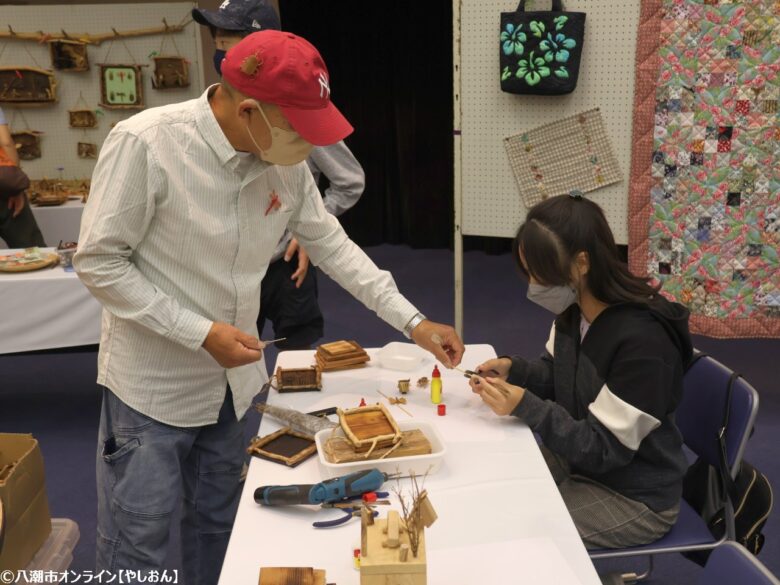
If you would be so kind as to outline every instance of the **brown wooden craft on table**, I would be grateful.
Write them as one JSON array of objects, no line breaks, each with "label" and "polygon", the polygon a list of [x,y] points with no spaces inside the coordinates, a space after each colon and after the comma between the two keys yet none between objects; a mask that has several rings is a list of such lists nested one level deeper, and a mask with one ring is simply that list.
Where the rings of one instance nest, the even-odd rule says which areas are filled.
[{"label": "brown wooden craft on table", "polygon": [[249,454],[277,463],[285,464],[290,467],[294,467],[316,453],[316,444],[311,436],[295,431],[289,427],[285,427],[264,437],[256,438],[252,440],[247,450]]},{"label": "brown wooden craft on table", "polygon": [[89,63],[87,51],[87,45],[83,42],[63,39],[48,41],[53,68],[57,70],[75,72],[89,71]]},{"label": "brown wooden craft on table", "polygon": [[316,569],[309,567],[262,567],[260,570],[259,585],[326,585],[326,574],[324,570]]},{"label": "brown wooden craft on table", "polygon": [[31,202],[37,205],[42,206],[60,205],[66,202],[70,198],[80,198],[86,202],[90,187],[90,179],[78,180],[58,180],[42,179],[40,180],[32,180],[30,185],[29,194]]},{"label": "brown wooden craft on table", "polygon": [[97,126],[97,117],[95,111],[90,109],[74,109],[68,111],[69,117],[69,126],[73,128],[93,128]]},{"label": "brown wooden craft on table", "polygon": [[52,104],[57,101],[56,89],[57,83],[52,71],[33,67],[13,66],[0,67],[0,104],[8,104],[16,106],[36,106]]},{"label": "brown wooden craft on table", "polygon": [[188,61],[184,57],[178,56],[157,56],[153,58],[155,64],[155,68],[152,78],[152,87],[158,90],[186,88],[190,85]]},{"label": "brown wooden craft on table", "polygon": [[385,519],[375,518],[369,513],[361,514],[361,542],[360,585],[427,585],[427,565],[424,528],[431,526],[437,517],[425,491],[415,495],[411,512],[404,503],[403,520],[397,511],[390,511]]},{"label": "brown wooden craft on table", "polygon": [[378,448],[393,446],[401,441],[402,435],[397,423],[383,404],[376,404],[345,410],[337,410],[341,427],[347,439],[357,452],[371,452]]},{"label": "brown wooden craft on table", "polygon": [[308,368],[291,368],[285,369],[278,367],[275,375],[278,393],[292,392],[321,391],[322,387],[321,380],[321,368],[313,366]]},{"label": "brown wooden craft on table", "polygon": [[[370,455],[370,460],[432,454],[432,446],[429,440],[421,430],[414,429],[407,431],[401,431],[401,442],[395,446],[376,448]],[[324,445],[324,458],[330,463],[339,464],[367,460],[366,454],[357,452],[350,442],[343,437],[338,436],[327,439]]]},{"label": "brown wooden craft on table", "polygon": [[363,367],[366,362],[370,361],[370,358],[361,346],[354,341],[346,341],[345,340],[319,345],[315,357],[316,361],[323,372]]}]

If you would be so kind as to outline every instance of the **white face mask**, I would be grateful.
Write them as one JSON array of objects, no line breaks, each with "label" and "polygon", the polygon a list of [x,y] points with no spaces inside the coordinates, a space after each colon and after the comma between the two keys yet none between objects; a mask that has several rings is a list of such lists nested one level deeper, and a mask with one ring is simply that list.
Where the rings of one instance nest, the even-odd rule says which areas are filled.
[{"label": "white face mask", "polygon": [[527,295],[528,299],[557,315],[562,313],[571,305],[577,301],[577,290],[571,286],[549,286],[533,283],[529,283]]},{"label": "white face mask", "polygon": [[246,128],[250,138],[260,154],[261,159],[272,164],[287,166],[294,165],[301,162],[307,158],[314,146],[306,141],[296,132],[271,126],[260,104],[255,102],[269,130],[271,138],[271,144],[268,149],[264,150],[259,146],[247,124]]}]

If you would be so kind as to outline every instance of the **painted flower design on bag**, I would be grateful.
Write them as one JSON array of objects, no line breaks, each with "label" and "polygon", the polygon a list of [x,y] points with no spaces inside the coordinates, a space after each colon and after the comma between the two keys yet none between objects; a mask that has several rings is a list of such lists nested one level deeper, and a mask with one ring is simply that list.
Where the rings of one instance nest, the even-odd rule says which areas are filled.
[{"label": "painted flower design on bag", "polygon": [[504,54],[508,56],[514,54],[521,56],[524,51],[524,44],[527,39],[527,35],[522,30],[522,23],[517,26],[511,23],[507,23],[505,30],[501,32],[500,37]]},{"label": "painted flower design on bag", "polygon": [[548,33],[546,39],[541,41],[539,45],[540,50],[547,52],[544,58],[549,62],[554,58],[556,62],[565,63],[569,60],[570,54],[569,50],[576,47],[576,41],[571,38],[567,38],[563,33],[558,33],[553,37],[552,33]]},{"label": "painted flower design on bag", "polygon": [[522,59],[518,61],[518,68],[515,74],[516,77],[524,79],[529,86],[537,85],[543,78],[550,76],[551,71],[543,57],[534,57],[535,53],[533,50],[529,55],[527,59]]}]

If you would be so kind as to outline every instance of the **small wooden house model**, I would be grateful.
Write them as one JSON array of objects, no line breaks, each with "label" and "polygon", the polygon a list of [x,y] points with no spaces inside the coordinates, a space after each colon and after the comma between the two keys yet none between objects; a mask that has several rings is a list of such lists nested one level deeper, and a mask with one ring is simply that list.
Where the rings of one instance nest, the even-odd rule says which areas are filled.
[{"label": "small wooden house model", "polygon": [[58,40],[49,41],[49,46],[52,64],[53,68],[57,70],[76,72],[89,71],[89,64],[86,44],[82,42],[64,39]]},{"label": "small wooden house model", "polygon": [[26,131],[12,132],[12,138],[17,150],[20,160],[31,160],[41,158],[41,140],[42,132],[31,130]]},{"label": "small wooden house model", "polygon": [[153,58],[155,65],[154,72],[152,78],[152,88],[159,90],[184,88],[190,86],[189,71],[189,65],[186,59],[180,56],[157,56]]},{"label": "small wooden house model", "polygon": [[292,368],[284,369],[280,367],[276,369],[276,379],[277,389],[280,393],[293,392],[318,391],[322,390],[321,375],[321,369],[313,366],[308,368]]},{"label": "small wooden house model", "polygon": [[31,67],[6,66],[0,68],[0,103],[9,104],[17,106],[33,106],[51,104],[57,101],[56,91],[57,83],[52,71]]},{"label": "small wooden house model", "polygon": [[94,110],[88,109],[74,109],[68,111],[69,117],[69,126],[72,128],[93,128],[97,126],[97,116]]}]

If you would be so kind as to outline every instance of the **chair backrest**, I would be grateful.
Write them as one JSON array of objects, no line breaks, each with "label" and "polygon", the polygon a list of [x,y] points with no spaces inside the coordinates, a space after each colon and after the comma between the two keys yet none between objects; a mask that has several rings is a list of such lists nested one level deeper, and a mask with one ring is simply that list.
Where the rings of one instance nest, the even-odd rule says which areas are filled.
[{"label": "chair backrest", "polygon": [[727,541],[714,549],[710,556],[704,569],[700,575],[699,585],[780,585],[780,581],[754,556],[743,547],[735,542]]},{"label": "chair backrest", "polygon": [[[732,371],[709,356],[704,356],[696,361],[685,374],[683,396],[676,412],[676,423],[682,434],[686,445],[701,459],[719,470],[720,461],[718,436],[722,427],[728,393],[728,387]],[[726,451],[730,474],[735,477],[754,423],[758,407],[758,392],[743,378],[739,377],[734,379],[730,407],[729,422],[726,431]]]}]

